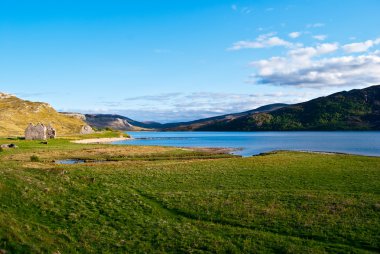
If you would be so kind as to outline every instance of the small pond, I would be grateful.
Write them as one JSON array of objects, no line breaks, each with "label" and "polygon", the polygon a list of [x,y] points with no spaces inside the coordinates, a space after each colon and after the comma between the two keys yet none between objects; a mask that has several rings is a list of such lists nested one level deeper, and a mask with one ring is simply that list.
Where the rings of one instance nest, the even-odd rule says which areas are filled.
[{"label": "small pond", "polygon": [[64,160],[57,160],[56,159],[55,164],[63,164],[67,165],[74,164],[81,164],[86,162],[84,160],[74,159],[66,159]]}]

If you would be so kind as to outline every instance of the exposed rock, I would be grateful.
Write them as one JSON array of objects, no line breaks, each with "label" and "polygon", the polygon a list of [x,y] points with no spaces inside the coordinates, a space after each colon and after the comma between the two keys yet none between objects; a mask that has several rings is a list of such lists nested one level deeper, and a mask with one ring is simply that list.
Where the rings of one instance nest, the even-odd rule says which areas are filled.
[{"label": "exposed rock", "polygon": [[90,126],[95,127],[100,129],[104,129],[109,128],[115,130],[130,131],[134,131],[147,130],[145,126],[150,126],[150,125],[135,121],[126,117],[118,115],[102,114],[97,115],[95,114],[86,114],[86,121]]},{"label": "exposed rock", "polygon": [[92,128],[92,127],[88,125],[84,125],[84,127],[83,125],[80,131],[80,134],[91,134],[95,132]]},{"label": "exposed rock", "polygon": [[14,97],[14,95],[5,93],[0,93],[0,99],[6,99]]},{"label": "exposed rock", "polygon": [[4,149],[13,148],[18,148],[18,146],[14,144],[2,144],[1,146],[0,144],[0,148]]},{"label": "exposed rock", "polygon": [[48,139],[55,138],[56,134],[56,130],[50,125],[46,126],[43,124],[39,123],[35,125],[34,126],[31,122],[26,129],[25,132],[25,139],[28,140],[44,140]]},{"label": "exposed rock", "polygon": [[85,121],[86,121],[86,116],[84,114],[72,112],[58,112],[61,114],[75,118]]}]

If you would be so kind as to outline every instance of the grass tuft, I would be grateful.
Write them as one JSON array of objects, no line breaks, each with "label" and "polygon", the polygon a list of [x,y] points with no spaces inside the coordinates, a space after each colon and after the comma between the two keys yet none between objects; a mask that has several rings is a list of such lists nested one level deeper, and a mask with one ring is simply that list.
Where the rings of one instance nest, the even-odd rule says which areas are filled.
[{"label": "grass tuft", "polygon": [[40,158],[36,155],[32,155],[31,157],[30,155],[30,161],[33,162],[40,162]]}]

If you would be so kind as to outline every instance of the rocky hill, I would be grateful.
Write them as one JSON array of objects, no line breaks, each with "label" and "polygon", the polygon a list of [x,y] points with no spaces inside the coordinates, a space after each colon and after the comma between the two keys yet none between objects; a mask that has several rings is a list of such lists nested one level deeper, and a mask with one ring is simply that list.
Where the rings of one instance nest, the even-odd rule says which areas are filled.
[{"label": "rocky hill", "polygon": [[195,125],[194,122],[184,123],[177,126],[170,126],[164,130],[171,131],[181,131],[185,130],[194,131],[265,131],[300,130],[380,130],[380,85],[362,89],[358,89],[336,93],[329,96],[317,98],[306,102],[272,109],[267,111],[258,111],[244,112],[247,114],[234,114],[238,117],[223,117],[215,120],[205,119],[198,120]]},{"label": "rocky hill", "polygon": [[145,123],[136,121],[126,117],[120,115],[108,114],[86,114],[85,116],[85,120],[90,126],[101,129],[106,128],[110,128],[115,130],[130,131],[137,131],[146,130],[154,128],[156,128],[152,126],[157,126],[153,123]]},{"label": "rocky hill", "polygon": [[63,115],[59,113],[47,103],[29,101],[20,99],[10,94],[0,93],[0,136],[23,136],[25,130],[29,123],[36,123],[51,124],[57,131],[57,135],[78,134],[82,126],[87,124],[83,120],[73,117]]}]

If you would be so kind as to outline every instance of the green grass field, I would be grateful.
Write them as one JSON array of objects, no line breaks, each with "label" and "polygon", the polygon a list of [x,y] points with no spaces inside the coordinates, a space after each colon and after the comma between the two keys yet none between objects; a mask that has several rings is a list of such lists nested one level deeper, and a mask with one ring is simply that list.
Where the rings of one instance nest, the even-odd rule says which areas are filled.
[{"label": "green grass field", "polygon": [[[66,140],[51,140],[46,146],[37,141],[3,140],[0,143],[16,143],[20,148],[0,151],[0,249],[7,253],[236,253],[378,253],[380,249],[380,158],[344,155],[329,155],[288,152],[281,152],[247,158],[238,158],[233,156],[172,148],[73,144]],[[83,159],[91,162],[77,165],[58,165],[53,161],[68,158]],[[40,162],[31,162],[31,156],[36,156]]]}]

